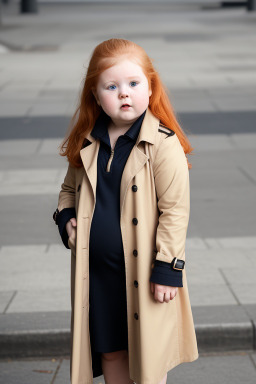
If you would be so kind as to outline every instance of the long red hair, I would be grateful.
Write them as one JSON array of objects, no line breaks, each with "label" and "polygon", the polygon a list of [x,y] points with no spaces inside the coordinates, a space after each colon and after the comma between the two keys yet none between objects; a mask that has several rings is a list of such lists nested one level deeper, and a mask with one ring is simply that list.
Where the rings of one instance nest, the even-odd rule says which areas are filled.
[{"label": "long red hair", "polygon": [[[101,43],[95,48],[91,57],[84,82],[78,107],[72,117],[68,131],[60,147],[60,156],[67,156],[70,165],[78,168],[82,166],[82,161],[80,155],[80,151],[88,140],[84,137],[92,130],[101,111],[101,107],[99,107],[91,90],[97,86],[98,79],[101,73],[108,68],[114,65],[122,58],[127,57],[132,60],[136,60],[141,67],[148,80],[149,86],[152,90],[152,94],[149,100],[149,108],[154,115],[159,119],[162,124],[174,131],[179,139],[185,153],[188,154],[193,150],[187,137],[177,120],[168,96],[168,92],[166,88],[163,84],[158,73],[153,66],[152,61],[148,56],[142,47],[129,40],[112,38]],[[188,161],[188,168],[192,167]]]}]

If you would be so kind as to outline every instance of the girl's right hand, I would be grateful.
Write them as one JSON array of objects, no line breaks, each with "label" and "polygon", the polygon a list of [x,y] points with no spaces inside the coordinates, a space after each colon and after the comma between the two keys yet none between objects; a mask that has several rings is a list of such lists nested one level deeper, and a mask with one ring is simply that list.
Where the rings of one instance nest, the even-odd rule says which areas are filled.
[{"label": "girl's right hand", "polygon": [[74,228],[78,225],[77,224],[76,218],[71,218],[66,224],[66,230],[69,238],[71,236],[73,229]]}]

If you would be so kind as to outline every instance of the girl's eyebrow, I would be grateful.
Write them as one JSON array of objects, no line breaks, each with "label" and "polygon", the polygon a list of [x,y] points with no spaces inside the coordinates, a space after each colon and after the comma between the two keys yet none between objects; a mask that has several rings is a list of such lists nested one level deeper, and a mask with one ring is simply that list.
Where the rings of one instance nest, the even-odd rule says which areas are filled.
[{"label": "girl's eyebrow", "polygon": [[[128,79],[140,79],[142,78],[138,75],[134,75],[136,76],[130,76],[126,78]],[[116,82],[115,80],[111,80],[104,83],[105,86],[106,84]]]},{"label": "girl's eyebrow", "polygon": [[132,76],[126,78],[131,79],[137,78],[140,79],[140,76],[139,75],[136,75]]}]

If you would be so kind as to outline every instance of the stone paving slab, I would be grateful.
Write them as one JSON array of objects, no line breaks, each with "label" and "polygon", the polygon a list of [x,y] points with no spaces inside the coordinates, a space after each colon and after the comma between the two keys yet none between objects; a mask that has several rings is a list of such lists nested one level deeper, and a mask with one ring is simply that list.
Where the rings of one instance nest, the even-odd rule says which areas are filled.
[{"label": "stone paving slab", "polygon": [[[60,363],[56,378],[55,379],[54,384],[61,384],[70,383],[69,377],[70,375],[70,359],[68,358],[64,358]],[[93,380],[93,383],[101,384],[105,384],[105,382],[103,376],[103,375]]]},{"label": "stone paving slab", "polygon": [[201,285],[199,279],[201,278],[197,278],[198,283],[193,285],[193,279],[191,279],[191,273],[188,279],[189,294],[191,306],[204,306],[236,305],[237,301],[227,285],[225,283],[221,284],[219,283],[211,284],[213,283],[206,284],[204,280]]},{"label": "stone paving slab", "polygon": [[[214,238],[214,239],[223,237],[234,243],[233,248],[237,240],[231,240],[237,238],[243,238],[246,247],[247,237],[255,237],[256,217],[252,209],[256,194],[255,185],[236,186],[230,195],[231,188],[228,186],[224,188],[216,182],[215,188],[208,188],[206,184],[200,188],[197,185],[196,180],[200,181],[200,177],[196,178],[191,174],[191,210],[190,221],[188,229],[188,238]],[[52,219],[52,215],[56,207],[60,185],[58,185],[52,194],[23,195],[1,196],[0,203],[0,211],[4,221],[5,225],[2,226],[0,233],[0,245],[21,244],[29,244],[58,243],[60,240],[58,231]]]},{"label": "stone paving slab", "polygon": [[[17,384],[50,384],[54,378],[58,368],[61,364],[59,360],[54,359],[54,361],[48,359],[46,360],[37,360],[33,361],[29,360],[25,361],[20,361],[0,362],[0,383]],[[69,376],[67,376],[68,372],[66,367],[65,374],[66,377],[62,384],[68,383]]]},{"label": "stone paving slab", "polygon": [[[236,268],[232,267],[226,268],[222,268],[222,272],[226,279],[229,284],[245,284],[249,282],[254,283],[256,283],[256,268],[252,266],[251,266],[244,271],[242,267],[242,263],[238,264]],[[244,265],[249,265],[249,263],[248,263]]]},{"label": "stone paving slab", "polygon": [[[1,172],[8,170],[17,170],[17,168],[22,170],[29,169],[38,169],[38,170],[47,168],[49,169],[53,168],[53,163],[55,168],[62,169],[67,169],[68,163],[66,158],[62,157],[57,153],[53,154],[41,155],[37,155],[33,156],[33,161],[30,156],[22,155],[15,155],[10,152],[9,155],[3,156],[2,157],[0,153],[0,168]],[[40,152],[40,146],[39,149]]]},{"label": "stone paving slab", "polygon": [[197,236],[200,230],[200,237],[208,237],[209,235],[214,238],[221,237],[229,238],[232,232],[232,238],[240,237],[244,235],[251,236],[255,236],[256,221],[256,217],[252,209],[255,198],[256,192],[255,186],[237,186],[232,189],[228,186],[224,188],[216,182],[214,189],[206,186],[199,188],[194,183],[191,187],[191,197],[192,201],[191,208],[190,225],[188,229],[188,236],[191,237]]},{"label": "stone paving slab", "polygon": [[[49,298],[50,300],[50,293],[59,289],[65,289],[69,286],[70,280],[69,274],[70,268],[70,250],[67,250],[63,244],[63,249],[61,253],[40,252],[40,245],[28,246],[17,245],[19,246],[2,247],[0,252],[1,268],[0,276],[1,274],[0,290],[24,290],[28,291],[33,290],[48,290]],[[48,245],[44,245],[45,249]],[[10,276],[10,269],[12,273]]]},{"label": "stone paving slab", "polygon": [[16,293],[14,290],[10,290],[10,291],[7,289],[2,290],[4,291],[0,291],[0,313],[5,313],[8,306],[12,299]]},{"label": "stone paving slab", "polygon": [[70,289],[68,286],[63,288],[56,288],[50,289],[42,287],[37,289],[29,290],[29,286],[25,289],[19,289],[17,293],[8,306],[7,313],[20,313],[25,312],[29,309],[31,314],[32,312],[45,311],[55,311],[57,307],[61,311],[69,310],[71,305],[70,300]]},{"label": "stone paving slab", "polygon": [[230,287],[230,289],[232,289],[238,299],[239,303],[243,305],[248,304],[254,304],[256,301],[256,283],[241,284],[236,282],[235,284],[231,284]]},{"label": "stone paving slab", "polygon": [[[251,358],[241,353],[241,355],[231,356],[226,355],[218,356],[208,356],[201,357],[192,363],[179,365],[168,373],[168,383],[178,382],[179,383],[185,383],[189,381],[193,383],[202,384],[208,383],[209,384],[220,384],[227,383],[238,384],[242,383],[247,384],[253,384],[256,378],[255,373],[255,366],[252,362]],[[255,358],[255,354],[252,354]]]},{"label": "stone paving slab", "polygon": [[1,141],[0,144],[0,148],[1,156],[8,155],[12,153],[16,155],[27,155],[25,156],[36,154],[38,148],[40,144],[40,140],[32,139],[31,140],[21,139],[22,140],[18,140],[12,141],[14,140],[9,140]]},{"label": "stone paving slab", "polygon": [[[221,384],[226,383],[241,384],[239,383],[252,384],[255,382],[256,374],[254,362],[256,361],[256,354],[249,351],[233,353],[201,354],[197,360],[191,363],[184,363],[179,365],[168,372],[167,384],[175,382],[180,383],[185,383],[189,381],[201,384],[209,383],[210,384]],[[16,384],[18,377],[19,384],[39,384],[43,383],[52,384],[66,384],[70,383],[69,378],[69,373],[70,361],[68,357],[57,357],[50,359],[28,359],[10,360],[1,361],[0,366],[0,381],[5,383],[8,378],[8,384]],[[103,375],[93,379],[93,384],[106,384]]]},{"label": "stone paving slab", "polygon": [[208,286],[221,285],[225,284],[225,281],[221,273],[217,267],[213,268],[214,267],[200,267],[200,264],[193,263],[193,262],[192,258],[190,263],[187,269],[187,279],[190,285],[198,285],[198,290],[200,286],[201,287]]}]

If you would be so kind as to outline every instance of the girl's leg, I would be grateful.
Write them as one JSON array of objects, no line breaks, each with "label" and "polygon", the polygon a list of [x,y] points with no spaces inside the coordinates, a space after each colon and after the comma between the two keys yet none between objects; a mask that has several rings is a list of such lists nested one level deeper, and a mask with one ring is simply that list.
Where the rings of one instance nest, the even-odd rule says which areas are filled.
[{"label": "girl's leg", "polygon": [[[128,354],[126,350],[119,351],[108,353],[101,353],[102,363],[102,367],[105,383],[106,384],[136,384],[129,377],[129,365]],[[157,384],[166,384],[167,380],[167,372],[162,380]]]},{"label": "girl's leg", "polygon": [[102,368],[104,376],[105,382],[107,384],[133,384],[133,380],[129,379],[129,365],[128,354],[126,350],[115,351],[117,352],[105,353],[101,353],[102,363]]},{"label": "girl's leg", "polygon": [[166,373],[162,380],[158,383],[160,384],[166,384],[167,382],[167,373]]}]

